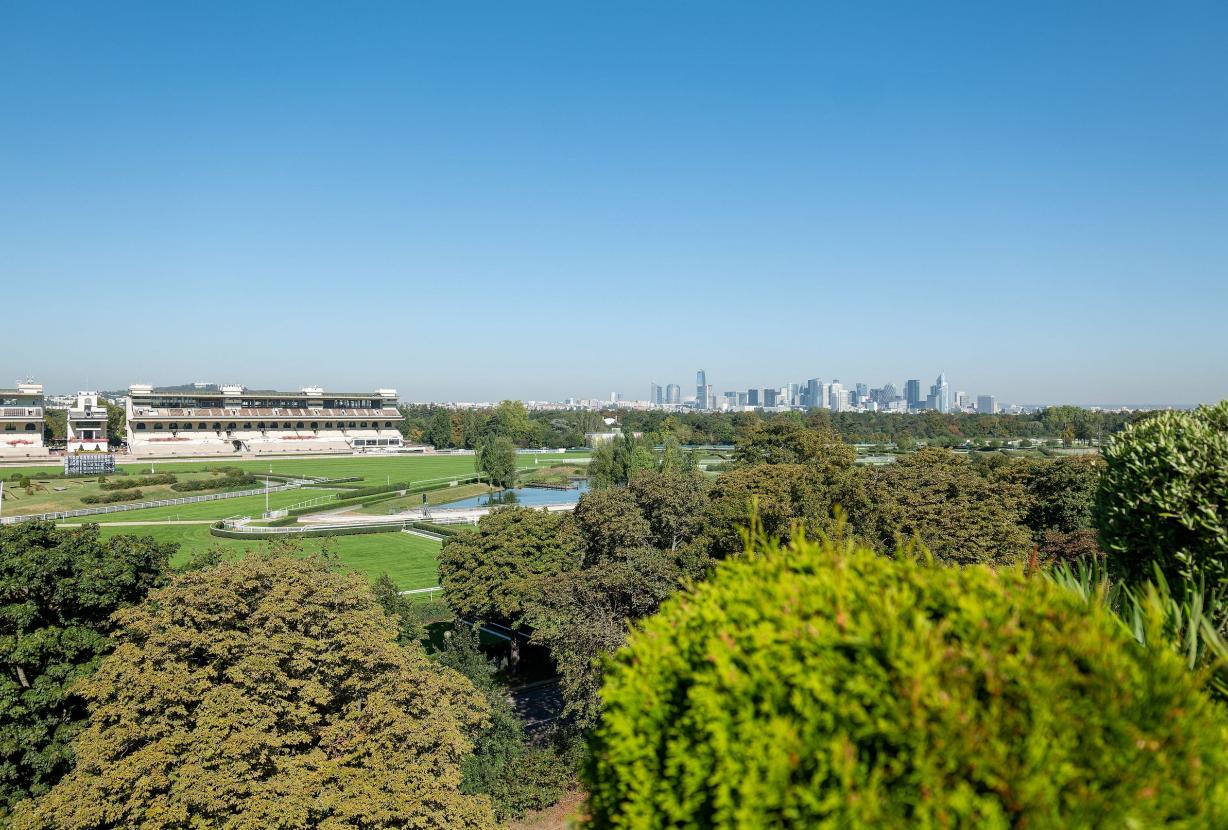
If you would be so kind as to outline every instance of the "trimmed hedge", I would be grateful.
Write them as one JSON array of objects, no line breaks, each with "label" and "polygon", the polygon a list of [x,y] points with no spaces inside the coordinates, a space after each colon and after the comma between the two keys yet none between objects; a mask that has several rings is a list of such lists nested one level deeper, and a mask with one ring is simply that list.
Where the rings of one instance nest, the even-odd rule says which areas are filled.
[{"label": "trimmed hedge", "polygon": [[1153,579],[1156,565],[1172,585],[1184,580],[1204,578],[1208,588],[1228,581],[1228,400],[1213,407],[1203,406],[1192,412],[1166,411],[1127,425],[1124,431],[1112,437],[1104,449],[1105,469],[1102,475],[1094,513],[1111,574],[1132,583]]},{"label": "trimmed hedge", "polygon": [[136,501],[140,500],[144,497],[142,491],[138,489],[127,489],[104,493],[82,496],[80,500],[83,504],[106,504],[130,501]]},{"label": "trimmed hedge", "polygon": [[166,484],[173,484],[177,482],[176,476],[172,474],[157,474],[157,475],[100,482],[100,489],[108,491],[130,489],[146,486],[152,486]]},{"label": "trimmed hedge", "polygon": [[262,533],[258,530],[250,531],[235,531],[221,527],[219,523],[210,526],[210,534],[219,537],[237,539],[267,540],[278,538],[298,538],[303,537],[363,535],[381,533],[401,532],[401,524],[390,524],[347,527],[304,527],[302,531],[291,534],[272,532]]},{"label": "trimmed hedge", "polygon": [[1228,723],[1222,710],[1205,696],[1177,653],[1139,646],[1105,608],[1018,569],[956,568],[878,556],[869,550],[798,540],[789,551],[758,542],[755,554],[722,563],[710,581],[670,600],[621,650],[608,669],[603,694],[606,713],[591,742],[586,774],[590,795],[588,828],[987,828],[1228,827]]},{"label": "trimmed hedge", "polygon": [[180,492],[185,492],[205,490],[220,490],[254,486],[260,482],[256,477],[246,473],[234,474],[229,472],[220,478],[206,479],[198,479],[180,482],[171,485],[171,489]]},{"label": "trimmed hedge", "polygon": [[465,525],[442,525],[423,521],[411,523],[411,527],[427,532],[438,534],[444,536],[453,536],[460,533],[471,532],[473,526]]}]

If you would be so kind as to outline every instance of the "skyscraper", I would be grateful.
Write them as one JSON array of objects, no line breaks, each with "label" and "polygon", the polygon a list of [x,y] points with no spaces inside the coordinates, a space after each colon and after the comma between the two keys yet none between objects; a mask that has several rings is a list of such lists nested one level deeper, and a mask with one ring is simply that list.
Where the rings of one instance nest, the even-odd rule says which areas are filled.
[{"label": "skyscraper", "polygon": [[658,384],[654,382],[650,384],[650,391],[649,402],[654,405],[660,406],[664,403],[664,399],[662,387]]},{"label": "skyscraper", "polygon": [[920,408],[922,402],[921,389],[921,383],[919,379],[910,379],[905,382],[905,400],[909,409]]},{"label": "skyscraper", "polygon": [[666,405],[681,405],[681,392],[679,384],[668,384],[666,388]]},{"label": "skyscraper", "polygon": [[752,388],[747,391],[747,405],[756,407],[761,406],[760,394],[760,390],[756,388]]},{"label": "skyscraper", "polygon": [[940,372],[936,380],[935,384],[930,387],[930,394],[931,408],[943,413],[949,412],[950,408],[950,396],[949,387],[945,377],[945,373]]},{"label": "skyscraper", "polygon": [[977,400],[977,412],[981,414],[996,414],[998,410],[995,397],[991,395],[978,395]]},{"label": "skyscraper", "polygon": [[700,410],[705,410],[709,408],[708,399],[708,387],[706,379],[706,372],[702,369],[697,371],[696,376],[696,408]]},{"label": "skyscraper", "polygon": [[778,390],[774,388],[764,388],[762,392],[763,398],[763,407],[773,407],[777,406],[777,394]]},{"label": "skyscraper", "polygon": [[806,384],[806,406],[813,408],[817,408],[822,406],[822,379],[814,378],[808,380]]},{"label": "skyscraper", "polygon": [[831,410],[837,412],[844,411],[846,407],[846,396],[842,384],[836,379],[830,384],[829,393],[829,405]]}]

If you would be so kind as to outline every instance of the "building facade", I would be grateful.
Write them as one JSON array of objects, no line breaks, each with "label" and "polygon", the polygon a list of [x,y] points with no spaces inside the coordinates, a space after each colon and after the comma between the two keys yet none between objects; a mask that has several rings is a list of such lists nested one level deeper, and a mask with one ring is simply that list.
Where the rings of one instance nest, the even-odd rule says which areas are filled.
[{"label": "building facade", "polygon": [[156,389],[146,384],[133,384],[129,389],[126,432],[130,454],[141,456],[221,456],[238,454],[345,453],[397,448],[404,445],[398,428],[403,419],[397,407],[397,391],[388,388],[364,393],[325,392],[321,387],[306,387],[297,392],[254,391],[235,385],[185,391]]},{"label": "building facade", "polygon": [[0,389],[0,458],[47,458],[49,453],[44,441],[45,419],[45,403],[42,385],[30,382],[18,382],[13,389]]},{"label": "building facade", "polygon": [[88,452],[108,452],[107,419],[108,411],[96,391],[80,391],[66,413],[66,430],[67,452],[71,453]]}]

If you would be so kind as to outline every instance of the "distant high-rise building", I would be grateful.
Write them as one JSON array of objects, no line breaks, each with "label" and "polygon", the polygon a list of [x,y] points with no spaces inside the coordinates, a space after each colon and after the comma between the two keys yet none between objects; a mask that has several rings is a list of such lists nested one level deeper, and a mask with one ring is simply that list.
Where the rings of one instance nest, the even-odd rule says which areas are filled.
[{"label": "distant high-rise building", "polygon": [[841,383],[836,379],[830,385],[828,394],[829,406],[832,411],[840,412],[845,410],[847,405],[847,400],[845,392]]},{"label": "distant high-rise building", "polygon": [[738,405],[738,401],[739,393],[735,391],[728,391],[723,394],[723,403],[722,408],[727,409],[735,409]]},{"label": "distant high-rise building", "polygon": [[977,412],[981,414],[996,414],[998,410],[995,397],[991,395],[978,395],[977,400]]},{"label": "distant high-rise building", "polygon": [[662,405],[664,402],[663,388],[658,384],[654,382],[650,384],[650,391],[649,402],[654,405]]},{"label": "distant high-rise building", "polygon": [[763,388],[762,393],[763,407],[774,407],[778,405],[778,390],[774,388]]},{"label": "distant high-rise building", "polygon": [[910,379],[905,382],[905,402],[910,409],[921,407],[922,400],[921,391],[921,383],[919,379]]},{"label": "distant high-rise building", "polygon": [[808,380],[806,384],[806,406],[812,408],[819,408],[822,404],[822,379],[814,378]]},{"label": "distant high-rise building", "polygon": [[856,403],[865,403],[869,398],[869,388],[867,383],[856,383],[855,390],[857,397]]},{"label": "distant high-rise building", "polygon": [[666,387],[666,405],[681,405],[681,387],[677,384],[668,384]]},{"label": "distant high-rise building", "polygon": [[896,399],[899,395],[897,388],[891,383],[887,383],[882,388],[879,399],[879,403],[888,403]]},{"label": "distant high-rise building", "polygon": [[955,410],[961,411],[970,406],[970,400],[968,394],[964,391],[956,391],[953,401]]},{"label": "distant high-rise building", "polygon": [[705,410],[709,408],[708,393],[709,387],[706,380],[706,372],[702,369],[697,371],[696,376],[696,409]]},{"label": "distant high-rise building", "polygon": [[756,388],[752,388],[747,391],[747,405],[757,407],[762,405],[760,397],[760,390]]},{"label": "distant high-rise building", "polygon": [[790,383],[787,387],[788,391],[787,396],[789,406],[797,406],[801,404],[801,400],[803,385],[796,383]]},{"label": "distant high-rise building", "polygon": [[748,405],[748,396],[747,392],[743,391],[739,391],[737,394],[737,404],[740,408]]},{"label": "distant high-rise building", "polygon": [[930,404],[929,407],[943,413],[950,412],[950,398],[949,387],[945,377],[945,373],[940,373],[935,382],[930,389],[930,395],[926,402]]}]

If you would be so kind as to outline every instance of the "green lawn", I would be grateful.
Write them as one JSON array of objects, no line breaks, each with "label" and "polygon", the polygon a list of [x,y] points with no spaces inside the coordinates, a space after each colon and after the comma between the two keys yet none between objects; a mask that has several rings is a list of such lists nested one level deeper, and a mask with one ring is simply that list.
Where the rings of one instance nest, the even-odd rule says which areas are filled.
[{"label": "green lawn", "polygon": [[[29,494],[10,482],[5,485],[3,515],[29,514],[90,508],[100,506],[83,503],[81,497],[116,492],[103,490],[96,477],[80,478],[36,480],[39,485]],[[138,501],[149,501],[221,492],[221,489],[181,492],[173,490],[170,484],[139,486],[142,496]],[[202,472],[173,471],[180,482],[207,479],[219,479],[218,475]],[[241,487],[236,489],[253,489],[261,484]],[[112,476],[111,480],[125,478]]]},{"label": "green lawn", "polygon": [[[330,458],[276,459],[269,461],[228,461],[224,459],[185,463],[180,462],[128,464],[118,465],[132,475],[149,475],[151,468],[155,472],[169,472],[182,477],[203,473],[207,468],[221,465],[236,466],[256,474],[270,470],[279,474],[337,478],[362,477],[354,486],[370,486],[401,482],[414,482],[470,475],[474,472],[472,456],[376,456]],[[96,515],[93,519],[101,522],[218,519],[236,515],[258,516],[265,507],[262,495]],[[68,504],[51,508],[36,506],[34,500],[24,505],[25,492],[6,493],[3,514],[8,515],[45,512],[49,509],[71,509],[88,506],[80,504],[78,495]],[[287,507],[330,492],[316,488],[303,488],[269,495],[270,508]],[[541,455],[518,455],[518,465],[525,469],[539,468],[587,456],[583,453]],[[15,473],[26,473],[33,477],[58,469],[49,467],[0,467],[0,476],[7,480]],[[163,487],[143,489],[147,500],[195,495],[191,493],[176,493]],[[66,497],[70,490],[55,494],[54,487],[73,487],[73,479],[48,479],[46,492]]]},{"label": "green lawn", "polygon": [[[300,539],[303,549],[310,552],[318,551],[324,544],[346,565],[374,579],[385,571],[402,590],[434,586],[438,584],[436,560],[440,544],[432,540],[399,532],[329,537],[310,537]],[[207,525],[157,525],[153,526],[124,527],[102,526],[103,538],[118,535],[152,536],[160,541],[176,543],[180,546],[171,563],[176,566],[182,566],[193,552],[209,550],[216,545],[230,555],[242,555],[250,550],[261,550],[267,546],[267,542],[219,538],[209,534]]]},{"label": "green lawn", "polygon": [[[280,474],[335,478],[359,476],[366,486],[402,481],[419,481],[438,477],[471,475],[474,471],[474,458],[470,455],[399,455],[361,457],[347,456],[257,460],[234,460],[224,457],[193,462],[163,461],[118,464],[120,468],[133,475],[148,474],[151,468],[156,472],[203,472],[209,467],[234,466],[256,474],[270,470]],[[570,459],[587,458],[587,453],[517,455],[518,466],[525,468],[547,465]],[[15,473],[27,474],[33,477],[49,472],[59,472],[62,467],[0,466],[0,476],[7,480]]]}]

